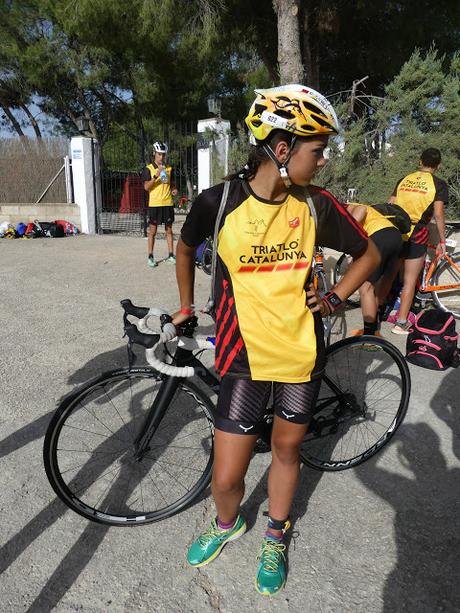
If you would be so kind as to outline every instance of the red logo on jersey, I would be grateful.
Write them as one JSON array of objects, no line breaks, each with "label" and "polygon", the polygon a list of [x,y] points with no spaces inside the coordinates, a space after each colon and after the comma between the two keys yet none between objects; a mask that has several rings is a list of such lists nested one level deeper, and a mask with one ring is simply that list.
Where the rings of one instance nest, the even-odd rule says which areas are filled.
[{"label": "red logo on jersey", "polygon": [[291,228],[295,228],[299,226],[300,225],[300,221],[299,217],[296,217],[289,221],[289,225]]}]

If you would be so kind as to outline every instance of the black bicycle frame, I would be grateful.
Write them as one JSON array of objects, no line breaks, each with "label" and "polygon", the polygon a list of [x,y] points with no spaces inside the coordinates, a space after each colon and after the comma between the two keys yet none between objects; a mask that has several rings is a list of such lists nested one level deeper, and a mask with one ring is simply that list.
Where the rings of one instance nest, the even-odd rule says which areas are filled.
[{"label": "black bicycle frame", "polygon": [[[140,461],[149,450],[149,445],[152,438],[159,426],[181,382],[184,378],[167,375],[163,375],[163,379],[158,392],[154,400],[139,434],[134,443],[136,460]],[[195,374],[210,388],[216,393],[219,391],[220,383],[218,379],[195,357],[191,351],[179,347],[176,351],[173,362],[176,367],[190,366],[195,369]]]}]

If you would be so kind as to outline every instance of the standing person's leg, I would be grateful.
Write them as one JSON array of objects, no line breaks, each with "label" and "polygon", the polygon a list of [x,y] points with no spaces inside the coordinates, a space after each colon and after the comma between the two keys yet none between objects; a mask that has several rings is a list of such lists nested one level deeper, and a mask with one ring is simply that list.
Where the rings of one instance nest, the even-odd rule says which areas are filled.
[{"label": "standing person's leg", "polygon": [[175,258],[173,248],[174,239],[173,234],[172,223],[166,223],[165,226],[165,230],[166,238],[168,249],[168,256],[167,261],[171,263],[175,263]]},{"label": "standing person's leg", "polygon": [[151,267],[156,267],[157,263],[154,258],[153,254],[156,234],[157,232],[157,224],[150,220],[149,223],[147,246],[148,246],[148,265]]},{"label": "standing person's leg", "polygon": [[271,391],[271,383],[254,381],[246,379],[231,378],[223,376],[215,416],[214,464],[211,488],[217,511],[217,517],[213,519],[210,526],[191,546],[187,555],[188,562],[194,566],[202,566],[212,561],[220,552],[226,543],[241,536],[246,531],[246,523],[239,510],[245,489],[244,479],[258,435],[260,423],[267,406]]},{"label": "standing person's leg", "polygon": [[413,300],[418,279],[424,264],[424,256],[423,256],[411,259],[406,259],[404,265],[403,287],[401,292],[400,305],[397,322],[391,331],[396,334],[409,334],[409,327],[407,323],[407,319]]},{"label": "standing person's leg", "polygon": [[378,314],[378,304],[373,283],[366,281],[359,289],[361,307],[363,318],[363,328],[358,330],[353,330],[351,334],[354,336],[361,334],[375,334],[378,329],[377,312]]},{"label": "standing person's leg", "polygon": [[321,381],[317,379],[306,383],[294,384],[274,383],[274,392],[275,414],[271,441],[272,457],[268,480],[269,506],[269,518],[267,530],[263,540],[256,577],[256,590],[263,595],[271,595],[282,589],[286,580],[286,563],[285,552],[286,546],[283,542],[284,533],[290,527],[289,514],[295,492],[298,484],[300,472],[300,447],[307,431],[320,389]]}]

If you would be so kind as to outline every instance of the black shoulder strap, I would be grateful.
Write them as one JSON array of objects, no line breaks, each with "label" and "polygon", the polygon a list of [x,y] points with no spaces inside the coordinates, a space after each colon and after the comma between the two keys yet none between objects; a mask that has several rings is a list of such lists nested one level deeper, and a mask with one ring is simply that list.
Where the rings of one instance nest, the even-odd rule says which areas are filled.
[{"label": "black shoulder strap", "polygon": [[224,212],[225,207],[227,202],[230,185],[230,181],[225,181],[224,184],[222,196],[217,214],[214,228],[213,243],[211,266],[211,282],[210,295],[207,303],[204,309],[204,312],[211,313],[214,307],[215,289],[216,266],[217,262],[218,235],[219,233],[220,225]]}]

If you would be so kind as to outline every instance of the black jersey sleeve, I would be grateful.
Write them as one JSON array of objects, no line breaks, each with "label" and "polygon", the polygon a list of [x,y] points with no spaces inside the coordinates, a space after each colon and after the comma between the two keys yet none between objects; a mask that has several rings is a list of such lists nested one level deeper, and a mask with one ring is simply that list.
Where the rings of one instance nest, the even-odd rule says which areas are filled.
[{"label": "black jersey sleeve", "polygon": [[317,214],[318,220],[316,242],[318,246],[326,247],[358,257],[366,250],[368,241],[367,234],[359,223],[348,213],[343,205],[329,192],[323,189],[310,186],[310,191]]},{"label": "black jersey sleeve", "polygon": [[143,182],[151,180],[151,173],[149,169],[150,168],[144,167],[142,174],[142,180]]},{"label": "black jersey sleeve", "polygon": [[449,203],[448,202],[448,187],[447,183],[443,180],[433,175],[433,179],[436,191],[434,201],[441,201],[445,204]]},{"label": "black jersey sleeve", "polygon": [[181,237],[185,244],[191,247],[195,247],[201,244],[207,238],[213,235],[216,218],[222,196],[223,188],[223,183],[202,192],[194,201],[190,211],[187,216],[181,231]]}]

